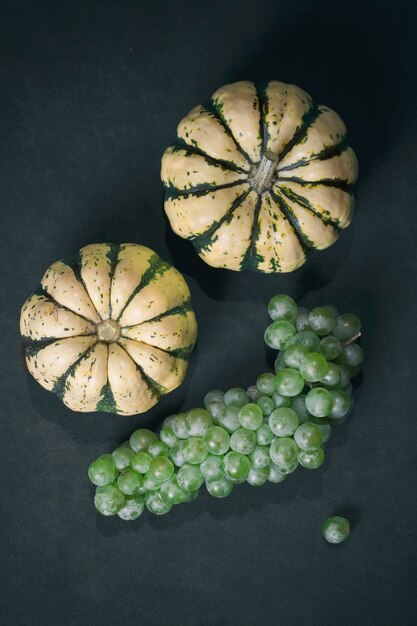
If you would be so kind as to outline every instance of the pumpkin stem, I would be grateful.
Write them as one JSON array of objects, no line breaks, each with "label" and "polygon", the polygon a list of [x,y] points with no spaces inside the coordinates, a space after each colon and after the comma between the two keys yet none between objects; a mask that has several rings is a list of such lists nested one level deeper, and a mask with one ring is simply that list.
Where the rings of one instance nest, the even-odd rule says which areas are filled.
[{"label": "pumpkin stem", "polygon": [[112,343],[117,341],[120,337],[121,332],[120,325],[112,319],[108,319],[99,323],[96,328],[97,336],[100,341],[107,343]]},{"label": "pumpkin stem", "polygon": [[273,180],[275,176],[278,159],[277,155],[267,150],[262,156],[260,162],[253,167],[249,177],[249,181],[256,190],[261,193],[270,188]]}]

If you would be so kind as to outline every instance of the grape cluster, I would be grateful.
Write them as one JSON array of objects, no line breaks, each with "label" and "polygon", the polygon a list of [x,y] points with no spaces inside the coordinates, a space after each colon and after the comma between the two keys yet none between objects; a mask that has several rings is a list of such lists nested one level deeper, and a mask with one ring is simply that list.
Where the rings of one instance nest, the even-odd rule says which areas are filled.
[{"label": "grape cluster", "polygon": [[204,483],[211,496],[220,498],[228,496],[236,485],[245,482],[259,487],[267,481],[280,483],[300,465],[310,470],[321,466],[325,457],[323,445],[330,437],[332,425],[342,422],[352,409],[352,386],[349,380],[356,375],[363,359],[362,350],[356,341],[360,334],[360,320],[353,314],[341,314],[332,306],[321,306],[309,311],[300,307],[287,295],[277,295],[270,300],[268,311],[273,321],[265,332],[265,340],[268,346],[279,351],[275,363],[275,373],[262,373],[250,389],[232,388],[224,393],[218,390],[210,391],[204,398],[205,408],[198,408],[165,418],[158,436],[148,429],[137,429],[127,442],[110,454],[101,456],[89,466],[89,478],[96,485],[95,506],[99,513],[107,516],[116,515],[125,520],[133,520],[141,515],[145,507],[155,515],[165,514],[176,504],[193,501]]}]

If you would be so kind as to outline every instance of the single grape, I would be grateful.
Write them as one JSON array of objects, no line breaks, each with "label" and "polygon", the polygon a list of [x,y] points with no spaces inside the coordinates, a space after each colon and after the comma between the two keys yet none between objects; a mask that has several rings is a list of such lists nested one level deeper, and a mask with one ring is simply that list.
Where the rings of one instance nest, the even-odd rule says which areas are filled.
[{"label": "single grape", "polygon": [[185,500],[187,503],[192,502],[198,497],[200,490],[201,489],[197,489],[197,490],[192,491],[187,494],[187,499]]},{"label": "single grape", "polygon": [[350,526],[349,522],[346,518],[337,516],[327,518],[322,527],[322,533],[325,539],[330,543],[334,544],[338,544],[345,541],[349,537],[350,531]]},{"label": "single grape", "polygon": [[323,436],[323,444],[327,442],[330,438],[331,434],[331,427],[329,423],[328,422],[327,418],[317,418],[313,417],[308,421],[311,423],[315,425],[321,432]]},{"label": "single grape", "polygon": [[261,397],[261,394],[256,385],[251,385],[247,390],[247,394],[251,402],[257,402],[258,398]]},{"label": "single grape", "polygon": [[167,502],[173,505],[182,503],[188,501],[188,492],[187,492],[179,486],[176,475],[173,475],[170,479],[164,482],[160,487],[160,493],[163,499]]},{"label": "single grape", "polygon": [[159,440],[156,434],[150,430],[146,429],[138,429],[134,431],[130,438],[130,445],[134,452],[147,451],[150,444]]},{"label": "single grape", "polygon": [[225,406],[225,408],[221,410],[218,417],[218,421],[219,425],[223,427],[227,432],[232,433],[240,427],[239,414],[239,408],[235,406]]},{"label": "single grape", "polygon": [[307,409],[305,404],[305,400],[306,396],[305,395],[301,395],[295,398],[294,398],[291,404],[291,409],[296,412],[298,417],[300,425],[301,424],[307,421],[311,416]]},{"label": "single grape", "polygon": [[270,429],[268,423],[263,423],[256,432],[256,436],[257,444],[261,446],[266,446],[271,443],[274,438],[274,435]]},{"label": "single grape", "polygon": [[213,455],[221,455],[225,454],[228,450],[230,446],[230,436],[226,430],[218,426],[213,426],[208,429],[203,438],[204,445],[209,453]]},{"label": "single grape", "polygon": [[277,409],[270,415],[268,423],[271,430],[277,437],[287,437],[293,434],[299,426],[299,421],[297,413],[290,408],[282,407]]},{"label": "single grape", "polygon": [[274,371],[277,373],[286,367],[286,365],[284,357],[284,351],[280,351],[275,361],[274,366]]},{"label": "single grape", "polygon": [[287,397],[293,397],[301,393],[304,387],[305,381],[299,372],[294,369],[287,368],[282,370],[275,375],[275,390],[281,395]]},{"label": "single grape", "polygon": [[256,436],[254,432],[250,430],[243,428],[239,428],[231,435],[230,442],[230,446],[233,451],[246,455],[250,454],[254,451],[256,444]]},{"label": "single grape", "polygon": [[274,407],[276,408],[285,407],[289,407],[291,406],[292,398],[290,397],[286,397],[276,392],[272,395],[272,399],[274,403]]},{"label": "single grape", "polygon": [[183,443],[183,454],[186,462],[195,465],[199,464],[206,458],[208,453],[206,448],[202,439],[193,437],[187,440]]},{"label": "single grape", "polygon": [[347,313],[348,314],[344,314],[337,318],[336,324],[333,329],[332,333],[336,337],[342,342],[346,341],[351,338],[359,334],[361,329],[361,324],[359,319],[356,315]]},{"label": "single grape", "polygon": [[326,307],[316,307],[310,312],[309,317],[309,325],[311,329],[315,333],[320,336],[327,335],[331,333],[336,323],[336,319],[333,313]]},{"label": "single grape", "polygon": [[200,468],[201,473],[204,479],[209,481],[218,480],[224,477],[223,464],[223,457],[220,456],[208,455],[206,459],[201,463]]},{"label": "single grape", "polygon": [[144,474],[148,472],[150,463],[153,458],[146,452],[137,452],[132,455],[130,462],[130,465],[134,471],[139,473]]},{"label": "single grape", "polygon": [[166,444],[169,448],[173,446],[178,440],[178,439],[171,427],[165,426],[160,430],[159,435],[161,441]]},{"label": "single grape", "polygon": [[319,348],[320,340],[318,336],[310,330],[304,330],[297,333],[293,338],[291,344],[296,345],[294,344],[299,344],[304,346],[308,351],[314,351],[316,352]]},{"label": "single grape", "polygon": [[142,515],[144,508],[144,497],[138,494],[126,497],[124,506],[118,511],[117,515],[122,519],[126,521],[132,521],[138,519]]},{"label": "single grape", "polygon": [[324,357],[328,360],[333,360],[337,358],[341,354],[342,350],[342,345],[339,339],[331,335],[321,338],[319,346],[320,351]]},{"label": "single grape", "polygon": [[332,409],[333,403],[332,396],[330,391],[321,387],[315,387],[308,392],[305,399],[305,403],[307,411],[312,415],[316,417],[325,417],[329,415]]},{"label": "single grape", "polygon": [[218,498],[222,498],[226,497],[230,494],[233,489],[233,483],[225,477],[216,480],[210,481],[206,481],[206,487],[209,494],[213,496]]},{"label": "single grape", "polygon": [[309,311],[306,309],[302,307],[298,307],[298,313],[297,317],[295,321],[295,325],[297,332],[299,332],[303,330],[308,330],[309,328],[309,324],[308,320],[309,316]]},{"label": "single grape", "polygon": [[133,454],[132,449],[127,447],[119,447],[113,451],[112,455],[115,466],[118,471],[121,471],[129,467],[131,458]]},{"label": "single grape", "polygon": [[285,349],[284,354],[284,359],[285,363],[288,367],[298,369],[301,365],[304,359],[308,354],[308,350],[304,345],[300,344],[293,344]]},{"label": "single grape", "polygon": [[140,492],[143,485],[143,478],[140,474],[129,468],[123,471],[119,476],[117,481],[117,485],[119,489],[123,494],[128,495],[133,495]]},{"label": "single grape", "polygon": [[264,417],[269,416],[272,411],[274,410],[275,406],[273,401],[270,397],[263,395],[257,399],[256,403],[259,407],[261,410]]},{"label": "single grape", "polygon": [[247,456],[234,451],[231,451],[226,454],[223,460],[224,471],[226,475],[233,479],[241,480],[245,480],[247,477],[251,466],[250,461]]},{"label": "single grape", "polygon": [[349,383],[351,377],[349,369],[343,365],[339,364],[338,365],[340,373],[340,378],[339,385],[341,388],[345,388]]},{"label": "single grape", "polygon": [[280,294],[271,298],[268,304],[268,312],[270,316],[273,321],[279,320],[283,320],[291,322],[294,322],[296,318],[298,313],[298,309],[297,305],[294,300],[290,297],[284,294]]},{"label": "single grape", "polygon": [[227,391],[224,396],[224,402],[226,406],[234,406],[239,408],[248,402],[249,398],[245,390],[241,388],[232,388]]},{"label": "single grape", "polygon": [[271,462],[269,466],[269,470],[268,481],[273,483],[278,484],[282,482],[286,479],[287,474],[283,473],[275,464]]},{"label": "single grape", "polygon": [[97,487],[94,500],[94,504],[97,511],[104,516],[111,516],[116,515],[125,503],[125,497],[118,487],[112,483]]},{"label": "single grape", "polygon": [[279,350],[284,349],[289,346],[296,332],[295,327],[290,322],[284,321],[275,321],[266,330],[264,336],[265,343],[271,348]]},{"label": "single grape", "polygon": [[208,406],[213,402],[223,402],[224,400],[224,392],[223,392],[219,390],[212,390],[207,393],[204,398],[204,404],[206,409],[208,410]]},{"label": "single grape", "polygon": [[265,373],[258,376],[256,386],[259,392],[264,395],[269,396],[273,395],[274,389],[274,374],[270,373]]},{"label": "single grape", "polygon": [[334,319],[337,319],[340,315],[340,313],[336,307],[332,305],[324,305],[322,308],[326,309],[333,315]]},{"label": "single grape", "polygon": [[180,414],[173,416],[172,423],[172,429],[176,437],[180,439],[187,439],[188,437],[186,419],[186,413],[180,413]]},{"label": "single grape", "polygon": [[321,447],[311,451],[300,450],[298,457],[299,462],[304,468],[309,469],[317,469],[323,464],[324,460],[324,451]]},{"label": "single grape", "polygon": [[195,465],[191,465],[186,462],[179,470],[177,476],[177,481],[179,486],[187,492],[194,491],[200,487],[204,481],[204,480],[199,468]]},{"label": "single grape", "polygon": [[159,481],[155,481],[153,477],[151,476],[149,472],[148,472],[144,475],[143,479],[143,483],[144,493],[152,491],[158,491],[160,487],[161,483]]},{"label": "single grape", "polygon": [[225,404],[222,402],[217,401],[213,401],[212,403],[208,405],[207,409],[213,419],[213,422],[217,422],[220,412],[225,408]]},{"label": "single grape", "polygon": [[261,486],[268,480],[269,472],[269,467],[257,468],[251,467],[246,480],[250,485],[255,486]]},{"label": "single grape", "polygon": [[329,417],[335,419],[340,419],[346,416],[349,412],[351,408],[351,404],[352,400],[349,394],[342,390],[331,390],[332,404],[332,408],[329,414]]},{"label": "single grape", "polygon": [[352,343],[344,347],[340,355],[337,360],[339,364],[340,363],[350,368],[356,368],[362,364],[364,356],[362,348],[356,343]]},{"label": "single grape", "polygon": [[251,430],[257,430],[263,422],[263,414],[261,408],[257,404],[249,403],[240,408],[239,413],[239,420],[242,427]]},{"label": "single grape", "polygon": [[270,465],[269,446],[263,446],[257,445],[253,451],[250,456],[251,464],[252,468],[258,469],[266,467]]},{"label": "single grape", "polygon": [[187,433],[188,437],[202,437],[207,431],[213,423],[212,417],[209,412],[204,409],[196,408],[187,412],[185,418]]},{"label": "single grape", "polygon": [[174,466],[171,460],[164,456],[160,456],[152,459],[149,466],[149,474],[154,481],[159,482],[163,482],[170,479],[174,472]]},{"label": "single grape", "polygon": [[111,454],[105,454],[100,456],[89,466],[88,473],[89,478],[92,483],[98,486],[104,486],[113,482],[116,478],[117,472],[114,460]]},{"label": "single grape", "polygon": [[320,382],[327,387],[335,387],[340,385],[341,373],[338,365],[332,362],[328,362],[328,369],[326,375],[321,378]]},{"label": "single grape", "polygon": [[318,448],[322,445],[323,441],[323,435],[321,431],[314,424],[310,422],[305,422],[304,424],[300,425],[297,429],[294,434],[294,440],[297,445],[299,449],[310,452]]},{"label": "single grape", "polygon": [[315,352],[311,352],[305,356],[301,364],[300,369],[300,374],[306,381],[311,382],[316,382],[323,378],[327,374],[328,370],[328,362],[322,354]]},{"label": "single grape", "polygon": [[298,467],[298,448],[294,440],[288,437],[289,438],[280,438],[276,439],[271,443],[270,450],[270,456],[273,463],[278,466],[279,470],[284,473],[289,473]]},{"label": "single grape", "polygon": [[163,442],[158,440],[158,441],[151,443],[148,448],[148,454],[153,458],[159,457],[163,456],[168,457],[170,451],[168,445]]},{"label": "single grape", "polygon": [[147,509],[154,515],[163,515],[167,513],[171,510],[172,506],[170,502],[165,501],[159,491],[155,492],[150,492],[145,495],[145,501]]}]

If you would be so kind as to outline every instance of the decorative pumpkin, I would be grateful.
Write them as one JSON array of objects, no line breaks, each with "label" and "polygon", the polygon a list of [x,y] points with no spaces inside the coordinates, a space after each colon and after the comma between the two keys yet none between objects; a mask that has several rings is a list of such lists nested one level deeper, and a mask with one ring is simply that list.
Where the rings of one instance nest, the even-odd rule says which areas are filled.
[{"label": "decorative pumpkin", "polygon": [[252,82],[242,81],[221,87],[213,95],[210,104],[194,108],[178,125],[176,144],[164,151],[161,174],[166,191],[165,210],[175,233],[192,241],[199,255],[210,265],[239,271],[246,268],[266,272],[291,272],[303,264],[309,249],[324,249],[334,243],[341,231],[350,224],[354,206],[353,187],[357,177],[357,159],[347,142],[345,125],[337,114],[326,106],[315,105],[308,94],[296,86],[272,80],[264,89],[257,89]]},{"label": "decorative pumpkin", "polygon": [[40,289],[28,299],[22,308],[20,326],[25,345],[26,360],[29,371],[43,387],[56,393],[70,409],[77,411],[104,411],[127,415],[144,412],[156,404],[160,397],[179,386],[184,379],[190,354],[195,343],[197,328],[188,287],[181,274],[149,248],[134,244],[93,244],[82,248],[75,262],[58,261],[48,268],[41,282]]}]

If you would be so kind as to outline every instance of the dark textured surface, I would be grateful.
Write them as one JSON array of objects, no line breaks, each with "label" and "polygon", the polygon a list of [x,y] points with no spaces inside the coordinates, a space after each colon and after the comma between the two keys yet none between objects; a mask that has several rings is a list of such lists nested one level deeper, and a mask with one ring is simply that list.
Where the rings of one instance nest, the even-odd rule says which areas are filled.
[{"label": "dark textured surface", "polygon": [[[386,1],[140,2],[28,2],[1,2],[0,43],[0,173],[2,292],[1,306],[2,498],[2,557],[0,623],[8,625],[260,625],[410,625],[416,623],[416,465],[417,418],[415,409],[416,213],[416,15],[414,2]],[[263,340],[267,299],[276,292],[288,292],[306,307],[327,302],[358,313],[363,320],[366,361],[352,421],[334,432],[324,468],[314,472],[299,470],[283,484],[255,488],[241,486],[224,502],[205,495],[159,519],[146,514],[136,524],[97,517],[92,504],[93,490],[85,475],[89,462],[99,454],[111,450],[141,423],[156,426],[164,415],[179,408],[197,406],[209,388],[248,385],[268,366]],[[241,79],[263,80],[273,78],[301,85],[318,101],[335,108],[345,120],[361,166],[355,222],[331,249],[313,255],[305,266],[291,275],[262,276],[209,269],[198,259],[191,245],[170,234],[163,212],[159,167],[162,150],[175,139],[175,128],[181,117],[223,83]],[[51,261],[73,255],[84,244],[103,241],[149,244],[186,274],[201,329],[186,383],[145,417],[124,418],[102,414],[75,414],[39,386],[25,371],[18,329],[19,309]],[[319,529],[325,516],[345,512],[354,526],[349,543],[334,550],[323,542]]]}]

